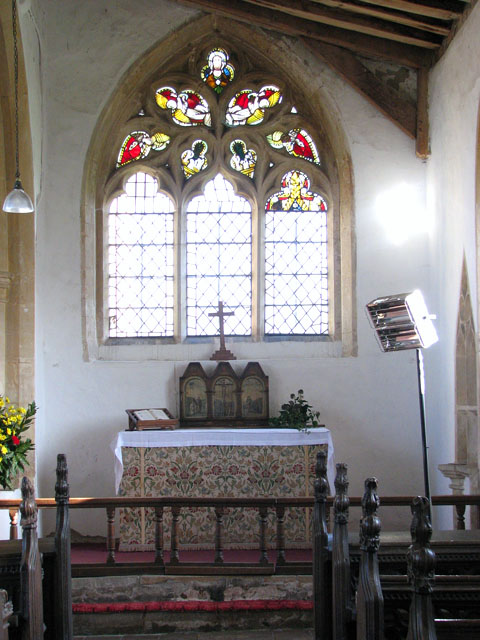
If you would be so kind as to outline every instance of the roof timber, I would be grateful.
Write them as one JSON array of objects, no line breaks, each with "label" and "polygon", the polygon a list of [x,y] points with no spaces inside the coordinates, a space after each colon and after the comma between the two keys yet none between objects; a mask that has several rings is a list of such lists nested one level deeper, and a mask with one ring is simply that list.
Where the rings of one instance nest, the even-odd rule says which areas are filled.
[{"label": "roof timber", "polygon": [[395,23],[401,24],[445,36],[450,33],[450,28],[442,23],[442,21],[437,20],[423,16],[419,17],[404,12],[390,11],[380,8],[374,8],[371,6],[358,5],[351,2],[345,2],[338,0],[311,0],[311,1],[328,7],[337,8],[356,14],[370,16]]},{"label": "roof timber", "polygon": [[382,6],[394,10],[403,11],[419,15],[432,17],[444,20],[454,20],[460,17],[464,9],[464,4],[461,0],[457,1],[441,0],[423,0],[420,2],[408,0],[362,0],[362,2],[372,5]]},{"label": "roof timber", "polygon": [[221,15],[253,25],[293,36],[300,36],[334,45],[341,46],[358,54],[376,59],[380,59],[415,68],[423,67],[430,60],[431,52],[425,49],[407,44],[344,29],[334,26],[322,24],[293,16],[286,16],[281,12],[257,6],[238,0],[176,0],[181,4],[191,6],[217,15]]},{"label": "roof timber", "polygon": [[437,49],[441,42],[435,34],[428,34],[423,31],[397,24],[396,26],[384,21],[372,17],[368,18],[353,14],[348,11],[341,11],[330,8],[322,8],[317,4],[308,0],[246,0],[247,4],[252,4],[257,7],[262,7],[314,22],[333,26],[352,31],[429,49]]}]

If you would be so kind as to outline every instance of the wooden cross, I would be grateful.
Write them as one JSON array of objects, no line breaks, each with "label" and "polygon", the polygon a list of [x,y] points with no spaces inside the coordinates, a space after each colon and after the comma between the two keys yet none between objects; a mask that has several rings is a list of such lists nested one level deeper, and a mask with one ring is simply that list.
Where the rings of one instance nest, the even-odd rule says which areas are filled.
[{"label": "wooden cross", "polygon": [[224,318],[228,316],[233,316],[234,312],[224,312],[223,302],[219,300],[218,306],[218,310],[219,311],[207,314],[211,317],[219,317],[220,345],[220,349],[213,354],[210,359],[213,360],[224,360],[237,359],[230,351],[226,349],[225,342],[224,322]]}]

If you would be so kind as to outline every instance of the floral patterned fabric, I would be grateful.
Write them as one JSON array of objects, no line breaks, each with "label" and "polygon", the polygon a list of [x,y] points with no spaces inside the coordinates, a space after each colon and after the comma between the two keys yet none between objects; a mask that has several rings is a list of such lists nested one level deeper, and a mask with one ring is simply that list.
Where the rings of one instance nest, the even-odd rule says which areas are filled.
[{"label": "floral patterned fabric", "polygon": [[[289,446],[211,446],[142,448],[122,447],[124,471],[118,495],[131,496],[238,497],[291,497],[312,496],[316,453],[328,445]],[[179,546],[187,549],[214,548],[215,535],[215,514],[212,508],[181,509],[179,520]],[[154,521],[152,509],[122,509],[120,513],[120,550],[145,550],[154,548]],[[259,518],[257,509],[229,509],[224,517],[224,548],[258,548],[259,530]],[[287,548],[301,548],[311,546],[310,521],[310,510],[291,508],[285,511],[285,539]],[[269,510],[267,525],[267,540],[269,549],[276,546],[276,520],[274,510]],[[164,510],[164,548],[168,549],[170,545],[171,514],[169,509]]]}]

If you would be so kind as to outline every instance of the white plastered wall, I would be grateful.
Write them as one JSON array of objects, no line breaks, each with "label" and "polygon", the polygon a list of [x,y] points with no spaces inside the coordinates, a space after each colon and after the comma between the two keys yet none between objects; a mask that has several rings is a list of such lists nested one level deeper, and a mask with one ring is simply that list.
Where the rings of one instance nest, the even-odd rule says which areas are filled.
[{"label": "white plastered wall", "polygon": [[[432,78],[432,157],[426,165],[415,158],[414,143],[329,70],[306,56],[307,71],[327,96],[345,134],[351,151],[355,186],[356,281],[358,357],[298,356],[279,345],[275,357],[260,358],[254,344],[239,348],[243,361],[259,360],[270,381],[271,414],[275,414],[291,392],[303,387],[307,400],[321,411],[321,419],[332,431],[337,461],[348,462],[351,494],[360,495],[366,476],[378,476],[380,494],[418,494],[423,490],[415,353],[381,354],[364,312],[365,303],[376,297],[422,288],[430,310],[438,313],[441,342],[426,353],[428,418],[433,493],[447,488],[436,467],[453,457],[453,343],[462,249],[465,243],[470,264],[474,262],[473,203],[466,200],[465,172],[473,178],[473,128],[466,149],[451,133],[449,101],[464,82],[460,54],[449,52]],[[44,0],[32,3],[41,42],[40,81],[43,105],[41,131],[33,132],[41,141],[41,191],[37,206],[36,311],[37,445],[38,495],[53,495],[56,453],[67,453],[71,496],[113,496],[113,455],[109,446],[117,431],[126,427],[126,407],[165,406],[178,411],[178,378],[191,356],[184,352],[182,362],[134,359],[128,362],[84,361],[82,347],[81,223],[80,218],[82,173],[89,143],[99,114],[123,74],[144,51],[195,14],[170,1],[145,0],[135,3],[119,0],[113,6],[105,0]],[[431,214],[435,221],[431,231],[412,232],[401,244],[394,243],[384,225],[388,207],[376,208],[377,197],[392,190],[397,201],[399,185],[408,187],[405,207],[418,200],[418,217]],[[89,518],[74,513],[73,526],[84,533],[105,532],[104,514]],[[464,57],[474,64],[475,57],[462,42],[466,36],[479,54],[474,31],[467,24],[456,46],[467,50]],[[462,181],[454,190],[458,197],[451,201],[446,186],[456,177]],[[400,522],[385,510],[383,517],[394,529]],[[463,115],[458,124],[466,136],[469,120]],[[480,13],[478,6],[471,19],[478,32]],[[468,119],[473,111],[474,96],[469,96]],[[472,77],[460,94],[474,84]],[[452,222],[451,211],[459,212]]]},{"label": "white plastered wall", "polygon": [[[455,461],[454,447],[455,399],[455,370],[454,365],[455,353],[456,325],[461,284],[462,262],[465,253],[476,330],[478,335],[478,303],[476,227],[475,218],[475,163],[478,135],[477,128],[480,92],[480,6],[477,4],[444,56],[435,67],[430,76],[430,111],[431,155],[427,165],[427,203],[434,225],[430,251],[432,267],[432,301],[438,315],[437,326],[440,338],[440,348],[432,351],[427,365],[435,374],[430,376],[429,419],[437,436],[430,442],[432,460],[448,463]],[[441,483],[442,492],[448,493],[446,480]]]}]

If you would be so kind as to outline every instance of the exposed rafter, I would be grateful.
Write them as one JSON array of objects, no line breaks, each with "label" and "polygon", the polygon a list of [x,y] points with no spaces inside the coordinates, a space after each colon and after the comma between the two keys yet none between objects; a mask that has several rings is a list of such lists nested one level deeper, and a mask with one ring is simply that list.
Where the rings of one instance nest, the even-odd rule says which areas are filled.
[{"label": "exposed rafter", "polygon": [[[179,3],[288,36],[301,37],[307,47],[333,69],[409,136],[416,139],[416,154],[422,158],[428,157],[428,70],[445,51],[459,27],[465,20],[478,0],[238,0],[177,0]],[[417,70],[417,105],[402,97],[398,92],[378,79],[363,63],[358,56],[411,68]]]}]

